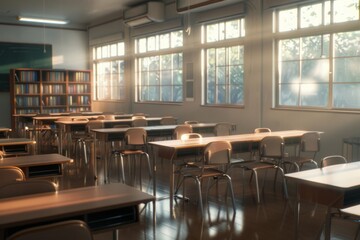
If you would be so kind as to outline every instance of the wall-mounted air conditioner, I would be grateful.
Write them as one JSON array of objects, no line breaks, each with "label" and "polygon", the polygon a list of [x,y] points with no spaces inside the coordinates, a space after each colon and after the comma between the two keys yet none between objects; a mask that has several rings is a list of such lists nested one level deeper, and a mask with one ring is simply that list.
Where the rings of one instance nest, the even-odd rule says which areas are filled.
[{"label": "wall-mounted air conditioner", "polygon": [[141,25],[152,22],[160,22],[164,21],[165,11],[164,3],[163,2],[159,2],[151,1],[153,2],[148,2],[144,4],[136,6],[124,11],[124,22],[128,25],[132,27],[138,26]]},{"label": "wall-mounted air conditioner", "polygon": [[180,13],[193,12],[197,12],[217,8],[215,7],[220,7],[232,4],[232,3],[241,2],[244,0],[178,0],[176,1],[177,7],[177,12]]}]

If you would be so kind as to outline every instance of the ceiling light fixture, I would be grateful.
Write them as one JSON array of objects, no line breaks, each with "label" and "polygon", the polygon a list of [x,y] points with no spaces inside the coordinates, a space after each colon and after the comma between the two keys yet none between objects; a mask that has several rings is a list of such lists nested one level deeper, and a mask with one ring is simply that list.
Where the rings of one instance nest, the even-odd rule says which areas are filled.
[{"label": "ceiling light fixture", "polygon": [[61,24],[63,25],[68,23],[68,21],[62,20],[47,19],[41,18],[37,18],[23,17],[19,16],[18,19],[20,21],[32,22],[39,23],[57,24]]}]

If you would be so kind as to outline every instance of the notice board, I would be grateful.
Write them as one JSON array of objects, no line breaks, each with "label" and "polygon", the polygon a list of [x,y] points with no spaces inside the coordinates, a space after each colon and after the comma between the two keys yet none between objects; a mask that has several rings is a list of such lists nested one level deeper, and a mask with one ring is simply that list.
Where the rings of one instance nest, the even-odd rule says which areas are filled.
[{"label": "notice board", "polygon": [[52,69],[52,46],[48,44],[40,44],[18,43],[12,43],[0,42],[0,92],[10,92],[10,69],[17,68],[31,68]]}]

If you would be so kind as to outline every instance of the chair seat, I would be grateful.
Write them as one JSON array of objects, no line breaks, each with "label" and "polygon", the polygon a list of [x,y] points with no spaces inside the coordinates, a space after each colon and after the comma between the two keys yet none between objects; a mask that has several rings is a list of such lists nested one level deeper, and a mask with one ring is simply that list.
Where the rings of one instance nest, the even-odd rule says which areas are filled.
[{"label": "chair seat", "polygon": [[121,149],[120,154],[129,155],[135,154],[133,155],[138,154],[142,154],[145,152],[141,150],[122,150]]},{"label": "chair seat", "polygon": [[222,176],[226,174],[222,171],[217,169],[211,168],[206,169],[202,170],[201,168],[193,167],[186,167],[188,168],[183,168],[180,172],[183,176],[188,177],[209,177]]}]

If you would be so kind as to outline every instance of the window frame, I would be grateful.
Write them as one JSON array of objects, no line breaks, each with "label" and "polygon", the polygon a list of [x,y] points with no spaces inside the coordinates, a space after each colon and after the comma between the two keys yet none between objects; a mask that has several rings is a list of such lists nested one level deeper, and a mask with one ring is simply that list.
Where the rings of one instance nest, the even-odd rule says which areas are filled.
[{"label": "window frame", "polygon": [[[324,17],[321,25],[312,27],[300,28],[300,14],[299,14],[301,7],[323,3],[322,1],[318,2],[306,3],[295,5],[291,5],[275,9],[273,15],[273,30],[274,62],[274,78],[275,90],[274,107],[278,109],[308,110],[325,111],[360,111],[360,108],[342,107],[335,107],[334,102],[334,94],[333,89],[336,84],[334,77],[334,61],[336,58],[333,53],[335,50],[333,40],[335,34],[360,31],[360,19],[346,22],[334,23],[332,17],[330,17],[330,23],[324,24]],[[329,35],[329,54],[328,59],[329,65],[328,91],[327,102],[326,106],[302,106],[301,104],[291,105],[280,104],[281,85],[280,80],[281,75],[279,66],[280,62],[280,41],[285,40],[315,36],[323,36],[325,35]],[[297,29],[289,31],[279,32],[279,12],[283,10],[293,9],[294,8],[298,9]],[[330,0],[331,8],[334,0]],[[360,79],[356,83],[360,83]],[[302,98],[301,94],[298,98]],[[298,60],[302,62],[302,59]]]},{"label": "window frame", "polygon": [[[222,18],[215,21],[204,22],[201,27],[202,31],[201,35],[202,39],[201,45],[202,45],[201,53],[202,63],[201,69],[202,73],[202,105],[210,107],[221,107],[240,108],[244,108],[245,104],[245,70],[244,68],[246,60],[245,59],[245,45],[246,39],[245,20],[245,16],[234,16],[230,18]],[[219,84],[215,83],[215,88],[218,89],[219,85],[226,85],[225,93],[226,91],[225,103],[220,103],[216,99],[214,103],[208,103],[208,87],[209,83],[207,77],[208,70],[207,59],[208,50],[214,49],[216,53],[219,49],[224,48],[226,56],[225,73],[226,78],[225,80],[225,84]],[[228,61],[228,52],[230,47],[237,47],[242,48],[242,63],[237,65],[242,67],[242,76],[243,76],[241,85],[242,87],[242,96],[241,103],[237,104],[233,103],[230,103],[231,94],[230,71],[230,66],[233,66]],[[226,23],[235,20],[240,20],[239,37],[232,38],[219,40],[218,41],[206,42],[207,34],[206,29],[208,25],[219,24],[224,24],[226,27]],[[217,99],[218,92],[215,92],[215,98]],[[215,82],[217,82],[217,77],[215,77]],[[215,67],[219,66],[217,63]]]},{"label": "window frame", "polygon": [[[99,44],[92,46],[92,57],[93,79],[93,101],[114,102],[122,102],[126,100],[128,94],[126,92],[125,70],[126,58],[125,48],[126,48],[124,40],[117,40],[119,41],[108,42]],[[105,98],[100,98],[99,92],[103,86],[99,86],[98,72],[98,68],[97,68],[99,64],[107,63],[111,64],[115,61],[119,61],[119,69],[121,68],[120,65],[123,64],[124,68],[122,72],[119,72],[119,81],[117,86],[121,92],[118,93],[116,98],[109,97]],[[108,47],[109,48],[107,57],[97,57],[98,48]],[[116,54],[112,54],[111,48],[115,43],[118,47],[120,43],[123,48],[121,53],[117,46]],[[110,74],[111,79],[107,80],[110,81],[109,85],[111,85],[112,74]],[[109,95],[114,96],[111,91]]]},{"label": "window frame", "polygon": [[[135,103],[146,103],[169,104],[180,104],[185,101],[184,82],[184,39],[185,35],[183,29],[171,29],[171,30],[155,32],[155,33],[139,36],[134,39],[134,48],[135,52],[134,61],[134,74],[135,78],[134,91]],[[163,96],[162,94],[163,88],[168,85],[163,83],[162,78],[160,83],[156,85],[159,92],[159,99],[153,100],[146,99],[142,99],[141,96],[142,89],[151,86],[151,84],[145,85],[145,86],[141,84],[142,79],[140,78],[141,72],[139,65],[141,64],[141,60],[152,57],[158,57],[161,66],[161,57],[171,55],[171,57],[178,54],[182,55],[181,56],[181,64],[178,66],[181,68],[174,68],[173,61],[172,57],[171,60],[172,68],[168,69],[159,67],[158,71],[159,73],[159,78],[161,78],[162,73],[169,71],[171,72],[171,84],[167,86],[171,88],[172,92],[170,99],[161,100]],[[140,52],[139,42],[144,39],[148,39],[150,38],[155,38],[156,42],[155,49],[148,49],[145,51]],[[174,44],[171,40],[171,35],[177,32],[181,32],[182,36],[182,45],[173,47],[172,44]],[[161,48],[161,37],[166,34],[170,35],[169,47],[165,48]],[[178,101],[174,101],[174,97],[173,90],[177,85],[181,92],[181,99]],[[174,72],[179,71],[181,74],[181,84],[174,83]],[[142,72],[152,72],[148,70]]]}]

